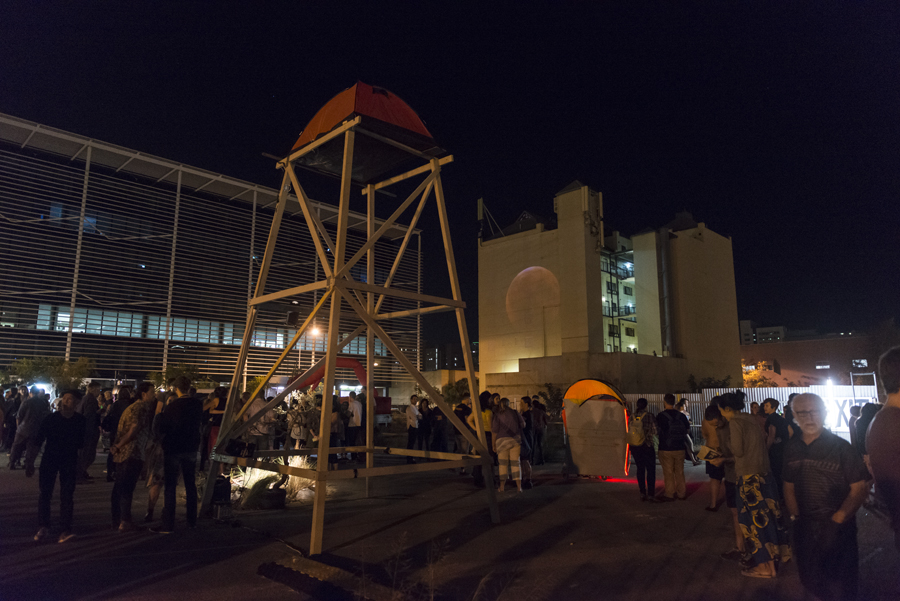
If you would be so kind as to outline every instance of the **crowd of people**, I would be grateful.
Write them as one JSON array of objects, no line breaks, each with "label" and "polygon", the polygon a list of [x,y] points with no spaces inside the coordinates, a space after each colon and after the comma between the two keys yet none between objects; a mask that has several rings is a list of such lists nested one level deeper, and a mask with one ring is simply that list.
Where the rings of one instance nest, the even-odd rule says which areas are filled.
[{"label": "crowd of people", "polygon": [[[477,419],[481,420],[493,466],[499,468],[496,478],[491,477],[490,482],[503,492],[508,482],[514,483],[519,492],[533,487],[531,466],[544,464],[543,442],[549,419],[546,407],[536,398],[525,396],[515,401],[485,390],[479,396],[478,410],[473,409],[471,395],[466,391],[452,409],[455,416],[472,436],[477,436]],[[454,429],[439,407],[432,405],[428,399],[412,395],[405,411],[407,426],[407,450],[447,452],[452,448],[455,453],[468,455],[472,452],[472,445],[463,433]],[[476,465],[471,472],[477,487],[486,487],[486,476],[481,465]],[[414,463],[416,458],[409,456],[406,463]]]},{"label": "crowd of people", "polygon": [[[700,456],[706,461],[710,498],[706,511],[717,512],[723,499],[732,516],[734,546],[721,556],[740,563],[742,575],[759,578],[775,578],[781,565],[794,557],[804,587],[819,600],[856,599],[859,575],[856,512],[867,501],[873,481],[875,493],[872,503],[890,517],[900,551],[900,418],[900,346],[882,356],[878,370],[888,398],[884,405],[873,403],[851,408],[849,443],[825,427],[828,409],[824,400],[816,394],[792,394],[782,413],[780,401],[772,398],[747,406],[745,394],[738,391],[715,397],[703,413]],[[639,399],[630,418],[629,441],[642,501],[663,502],[685,499],[684,461],[695,461],[688,418],[677,408],[674,395],[664,396],[664,410],[655,416],[647,410],[647,399]],[[666,484],[656,496],[655,467],[658,458]]]},{"label": "crowd of people", "polygon": [[[628,438],[642,502],[673,502],[687,499],[684,463],[706,461],[710,495],[706,511],[717,512],[723,502],[731,513],[733,546],[721,556],[740,563],[742,575],[774,579],[783,563],[795,558],[804,587],[822,600],[855,598],[859,574],[856,514],[869,495],[873,479],[876,486],[872,503],[890,518],[900,551],[900,372],[900,346],[881,356],[879,371],[888,401],[851,408],[849,443],[825,428],[828,406],[815,394],[793,394],[784,407],[774,398],[747,405],[744,393],[737,391],[715,397],[703,413],[699,459],[685,402],[665,394],[663,410],[656,415],[648,411],[648,399],[640,398],[629,416]],[[188,378],[180,376],[162,392],[146,381],[135,388],[120,385],[115,395],[91,381],[86,392],[66,390],[53,402],[44,390],[22,386],[7,389],[0,404],[3,449],[9,453],[9,470],[22,469],[31,478],[41,449],[37,542],[50,538],[52,496],[59,481],[59,543],[71,539],[75,486],[93,480],[87,469],[96,461],[99,445],[108,446],[107,479],[114,482],[110,500],[112,527],[123,532],[136,529],[131,509],[138,483],[147,484],[145,523],[154,522],[156,501],[164,490],[164,506],[156,533],[172,533],[175,525],[176,487],[180,478],[186,490],[186,519],[188,528],[196,527],[198,504],[195,476],[215,446],[228,398],[228,388],[217,388],[209,396],[197,395]],[[532,487],[532,466],[544,463],[543,440],[550,420],[546,408],[538,399],[525,396],[515,401],[487,391],[480,393],[476,408],[468,392],[452,407],[453,420],[427,399],[413,395],[405,411],[408,450],[431,452],[409,455],[407,461],[428,460],[431,453],[471,454],[480,419],[493,465],[490,475],[477,463],[471,473],[475,486],[494,485],[502,493],[510,483],[520,492]],[[242,418],[257,417],[247,431],[247,441],[258,449],[317,446],[321,430],[321,393],[278,409],[267,399],[243,394],[241,407],[250,404]],[[328,434],[330,448],[350,447],[349,452],[328,456],[329,464],[364,460],[364,453],[352,453],[354,445],[365,445],[365,392],[342,401],[334,397]],[[656,488],[657,460],[665,482],[658,494]],[[451,420],[467,428],[469,436],[452,428]]]}]

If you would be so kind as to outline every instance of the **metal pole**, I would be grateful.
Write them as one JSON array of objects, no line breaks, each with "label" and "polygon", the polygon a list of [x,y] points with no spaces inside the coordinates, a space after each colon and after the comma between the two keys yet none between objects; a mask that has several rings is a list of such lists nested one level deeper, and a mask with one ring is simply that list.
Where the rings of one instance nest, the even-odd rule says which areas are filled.
[{"label": "metal pole", "polygon": [[167,366],[169,345],[171,331],[173,290],[174,288],[174,275],[176,259],[176,251],[178,232],[180,205],[180,199],[182,180],[182,171],[179,169],[177,173],[177,178],[175,204],[175,210],[173,224],[173,234],[171,247],[170,266],[170,274],[168,288],[166,324],[166,330],[164,342],[162,370],[165,371]]},{"label": "metal pole", "polygon": [[[368,326],[366,337],[366,406],[365,443],[368,450],[374,447],[374,434],[375,412],[376,408],[374,390],[374,330]],[[367,186],[367,236],[370,240],[375,231],[375,216],[374,211],[375,191],[374,184]],[[374,248],[370,248],[367,253],[366,284],[374,284]],[[370,316],[374,316],[374,293],[370,291],[367,295],[366,310]],[[374,468],[374,453],[367,451],[366,456],[366,468]],[[370,494],[370,478],[366,476],[366,499]]]},{"label": "metal pole", "polygon": [[92,146],[88,145],[86,155],[79,225],[76,248],[76,253],[73,274],[73,281],[70,301],[69,322],[67,334],[65,357],[66,362],[70,360],[73,334],[74,320],[74,314],[76,302],[78,281],[80,268],[80,262],[82,247],[84,226],[89,179]]}]

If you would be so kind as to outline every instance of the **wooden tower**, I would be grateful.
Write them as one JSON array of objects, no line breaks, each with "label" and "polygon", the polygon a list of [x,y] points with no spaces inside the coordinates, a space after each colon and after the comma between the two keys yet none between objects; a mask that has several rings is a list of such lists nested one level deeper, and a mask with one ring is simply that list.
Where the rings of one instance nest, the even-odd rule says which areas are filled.
[{"label": "wooden tower", "polygon": [[[327,482],[359,477],[368,477],[455,468],[481,463],[487,480],[486,492],[493,522],[500,522],[492,480],[492,464],[481,419],[475,419],[477,436],[473,435],[390,336],[382,325],[396,318],[442,311],[455,311],[475,413],[478,417],[478,392],[448,221],[440,170],[454,159],[438,148],[422,121],[407,104],[389,91],[359,82],[324,105],[303,131],[289,155],[276,163],[285,172],[253,297],[249,300],[245,329],[203,499],[204,510],[209,506],[215,477],[221,464],[241,465],[314,479],[316,483],[311,531],[310,554],[322,553]],[[326,355],[259,411],[243,422],[250,403],[266,386],[261,383],[246,405],[241,405],[239,384],[247,359],[258,308],[264,302],[318,292],[318,300],[266,376],[267,383],[319,314],[327,314],[327,320],[320,316],[317,321],[327,332]],[[474,455],[373,447],[375,410],[372,380],[376,337],[473,447]],[[229,441],[242,435],[261,417],[324,365],[325,381],[318,449],[258,451],[247,457],[229,456],[223,452]],[[337,360],[345,345],[361,334],[366,334],[367,414],[365,445],[337,449],[328,447]],[[453,298],[425,295],[392,286],[392,281],[420,216],[430,203],[437,210]],[[266,282],[286,204],[298,202],[324,273],[320,281],[266,293]],[[338,215],[333,239],[321,222],[295,172],[297,166],[339,177]],[[374,245],[414,203],[416,208],[385,284],[375,285]],[[362,186],[367,202],[366,243],[348,257],[348,219],[352,185]],[[422,181],[383,223],[375,220],[376,191],[415,177]],[[331,452],[366,453],[366,468],[330,471],[326,457]],[[378,453],[438,459],[427,463],[375,466]],[[389,313],[379,312],[384,298],[397,297],[417,301],[418,309]],[[318,458],[316,469],[303,469],[288,465],[288,456],[313,454]],[[349,311],[360,317],[363,325],[341,337],[341,314]],[[363,260],[366,266],[366,281],[355,280],[350,271]],[[429,266],[429,274],[441,273],[437,262]],[[383,180],[386,173],[403,171]],[[285,464],[272,462],[280,456]]]}]

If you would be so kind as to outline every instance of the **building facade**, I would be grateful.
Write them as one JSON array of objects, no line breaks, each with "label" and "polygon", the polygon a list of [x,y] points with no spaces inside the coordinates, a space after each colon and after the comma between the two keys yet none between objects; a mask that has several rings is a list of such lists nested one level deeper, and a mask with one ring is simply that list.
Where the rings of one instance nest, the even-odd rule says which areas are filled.
[{"label": "building facade", "polygon": [[743,364],[748,368],[763,366],[761,374],[778,386],[823,386],[829,383],[836,385],[851,385],[851,374],[857,374],[852,380],[854,384],[873,385],[875,381],[873,374],[877,369],[877,361],[881,350],[874,337],[856,332],[812,335],[793,337],[789,335],[781,340],[763,343],[742,345],[740,349]]},{"label": "building facade", "polygon": [[[133,379],[175,363],[193,364],[214,381],[229,382],[243,336],[253,336],[245,377],[265,374],[317,300],[313,293],[261,305],[255,331],[243,332],[248,299],[253,292],[279,191],[9,116],[0,116],[0,331],[0,367],[24,357],[47,356],[95,359],[100,377]],[[321,280],[320,265],[295,197],[282,223],[265,293]],[[278,376],[307,368],[325,352],[326,333],[314,328],[295,345]],[[409,317],[392,321],[392,334],[414,364],[420,365],[420,319]],[[406,229],[397,225],[376,246],[376,284],[384,284]],[[421,285],[420,245],[414,239],[397,271],[394,286],[418,291]],[[412,382],[376,340],[376,385],[383,388]],[[349,253],[359,249],[365,241],[365,215],[353,215]],[[315,209],[328,230],[336,217],[337,207],[317,201]],[[414,301],[387,297],[381,310],[398,311],[417,308]],[[345,356],[364,358],[366,342],[362,335],[345,346]],[[349,317],[341,320],[341,328],[350,332],[360,323]],[[365,265],[354,270],[353,277],[365,281]]]},{"label": "building facade", "polygon": [[682,213],[667,226],[627,238],[616,231],[604,236],[602,195],[576,181],[554,197],[555,224],[525,215],[513,226],[479,243],[479,330],[480,364],[490,390],[509,388],[511,394],[535,393],[548,382],[563,385],[582,378],[604,378],[625,389],[646,392],[685,390],[689,376],[741,379],[739,344],[734,336],[737,315],[731,242]]}]

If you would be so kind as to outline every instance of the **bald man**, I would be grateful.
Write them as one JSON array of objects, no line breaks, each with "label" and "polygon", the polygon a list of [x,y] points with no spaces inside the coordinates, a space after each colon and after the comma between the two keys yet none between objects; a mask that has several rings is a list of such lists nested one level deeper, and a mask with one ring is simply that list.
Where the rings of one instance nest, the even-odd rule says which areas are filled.
[{"label": "bald man", "polygon": [[855,516],[866,497],[868,472],[859,455],[848,442],[823,428],[828,411],[822,398],[814,394],[801,394],[793,399],[793,417],[800,431],[786,446],[784,455],[783,492],[793,526],[794,550],[801,581],[806,589],[823,601],[853,599],[857,596],[859,571],[858,567],[859,557]]}]

